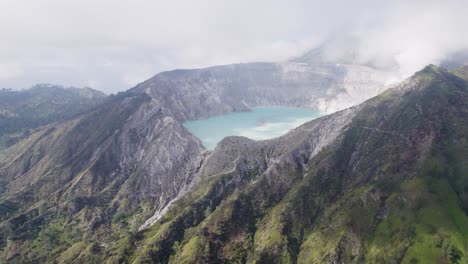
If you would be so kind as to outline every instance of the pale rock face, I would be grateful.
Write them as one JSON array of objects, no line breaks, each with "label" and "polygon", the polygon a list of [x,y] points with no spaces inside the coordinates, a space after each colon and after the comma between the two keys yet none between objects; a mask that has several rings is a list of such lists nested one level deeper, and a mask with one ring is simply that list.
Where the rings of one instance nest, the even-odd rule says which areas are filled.
[{"label": "pale rock face", "polygon": [[135,197],[131,200],[139,201],[143,199],[154,198],[154,201],[158,201],[155,205],[157,210],[163,207],[174,197],[190,185],[198,168],[204,157],[204,151],[199,140],[185,130],[180,123],[170,116],[160,116],[159,105],[154,99],[140,108],[134,115],[130,117],[125,127],[122,128],[118,140],[122,154],[120,161],[120,167],[124,170],[128,168],[138,168],[126,181],[115,199],[117,201],[122,198]]}]

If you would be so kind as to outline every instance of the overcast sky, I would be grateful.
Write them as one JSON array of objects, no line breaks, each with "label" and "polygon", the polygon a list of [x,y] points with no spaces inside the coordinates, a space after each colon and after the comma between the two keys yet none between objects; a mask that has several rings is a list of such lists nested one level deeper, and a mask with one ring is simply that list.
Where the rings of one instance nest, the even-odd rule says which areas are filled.
[{"label": "overcast sky", "polygon": [[277,1],[273,0],[185,0],[158,1],[151,0],[0,0],[0,87],[25,88],[37,83],[53,83],[78,86],[89,86],[109,93],[127,89],[161,71],[179,68],[190,68],[231,63],[257,61],[281,61],[298,55],[316,46],[331,35],[354,34],[361,38],[361,49],[369,56],[384,52],[394,54],[404,71],[413,71],[422,65],[440,60],[448,53],[468,47],[468,0],[425,1],[371,0],[338,1],[298,0]]}]

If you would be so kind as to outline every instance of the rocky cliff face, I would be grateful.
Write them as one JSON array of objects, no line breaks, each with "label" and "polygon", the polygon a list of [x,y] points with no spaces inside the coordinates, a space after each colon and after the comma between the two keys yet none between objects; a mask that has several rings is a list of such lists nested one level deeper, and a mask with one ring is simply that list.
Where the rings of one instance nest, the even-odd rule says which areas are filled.
[{"label": "rocky cliff face", "polygon": [[134,217],[141,222],[182,192],[190,185],[204,157],[204,152],[199,141],[190,134],[172,117],[163,115],[146,94],[121,94],[112,97],[93,111],[79,116],[64,123],[46,126],[25,140],[6,150],[0,154],[1,196],[2,239],[25,236],[27,234],[37,235],[41,225],[52,219],[67,219],[77,230],[81,228],[94,232],[96,237],[110,231],[112,218],[117,215]]}]

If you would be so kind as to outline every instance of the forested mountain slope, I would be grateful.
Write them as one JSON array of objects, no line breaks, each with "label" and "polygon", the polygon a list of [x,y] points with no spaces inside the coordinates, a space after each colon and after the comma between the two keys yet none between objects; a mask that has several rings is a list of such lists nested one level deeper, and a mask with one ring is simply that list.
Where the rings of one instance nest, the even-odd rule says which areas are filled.
[{"label": "forested mountain slope", "polygon": [[105,94],[89,88],[67,88],[60,86],[43,84],[34,86],[29,89],[16,91],[5,89],[0,90],[0,149],[7,147],[26,137],[31,134],[33,129],[39,126],[54,122],[63,121],[73,116],[91,109],[104,100]]},{"label": "forested mountain slope", "polygon": [[[188,263],[208,262],[307,263],[430,263],[436,261],[466,262],[467,250],[468,203],[467,142],[467,69],[462,67],[452,73],[435,66],[429,66],[401,84],[359,105],[310,122],[279,138],[258,142],[239,137],[227,137],[211,153],[204,150],[198,139],[183,128],[182,121],[226,112],[244,110],[265,103],[298,106],[311,102],[291,92],[286,99],[277,100],[287,87],[307,95],[307,86],[287,86],[288,81],[277,87],[277,92],[267,91],[268,83],[253,77],[242,77],[239,84],[233,76],[251,76],[236,73],[246,67],[234,65],[218,74],[216,68],[190,72],[170,72],[158,75],[133,89],[109,98],[92,110],[57,124],[47,125],[23,140],[0,153],[0,220],[1,258],[8,262],[117,263],[121,262]],[[198,82],[203,79],[208,91],[221,88],[206,97]],[[227,98],[245,98],[244,102],[233,100]],[[233,92],[228,87],[244,87]]]}]

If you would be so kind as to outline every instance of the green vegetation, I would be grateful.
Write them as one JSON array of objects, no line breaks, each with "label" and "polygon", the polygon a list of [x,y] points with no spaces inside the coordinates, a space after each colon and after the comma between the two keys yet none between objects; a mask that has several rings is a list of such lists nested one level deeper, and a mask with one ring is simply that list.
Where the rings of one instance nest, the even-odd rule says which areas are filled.
[{"label": "green vegetation", "polygon": [[44,85],[38,85],[26,90],[16,91],[5,89],[0,89],[0,149],[10,146],[22,139],[27,137],[32,133],[34,128],[53,122],[62,121],[92,108],[104,100],[105,96],[103,93],[87,88],[65,88],[60,86]]},{"label": "green vegetation", "polygon": [[[75,261],[82,263],[352,263],[468,263],[468,168],[465,161],[468,156],[468,124],[466,120],[468,112],[468,85],[466,81],[438,67],[430,66],[421,71],[399,89],[390,90],[361,105],[355,117],[338,138],[310,160],[303,158],[309,154],[303,148],[282,154],[281,161],[266,169],[264,165],[244,166],[225,174],[203,175],[195,188],[177,201],[158,222],[146,230],[138,232],[136,223],[147,218],[149,210],[147,203],[143,202],[130,209],[130,200],[121,200],[118,209],[112,210],[102,206],[107,196],[74,197],[73,203],[64,210],[52,210],[53,199],[37,204],[34,210],[24,212],[15,201],[1,200],[0,211],[8,214],[0,226],[6,235],[0,256],[10,263],[25,261],[69,263]],[[110,132],[103,128],[95,135],[81,136],[84,141],[104,137]],[[116,128],[130,112],[120,119],[101,126]],[[101,183],[97,181],[90,186],[89,194]],[[32,229],[33,225],[38,232],[19,232]],[[23,205],[33,198],[23,197]],[[71,136],[80,137],[80,130]],[[102,164],[101,171],[106,171],[106,164]],[[85,122],[84,130],[92,126]],[[310,145],[296,145],[305,148]]]}]

